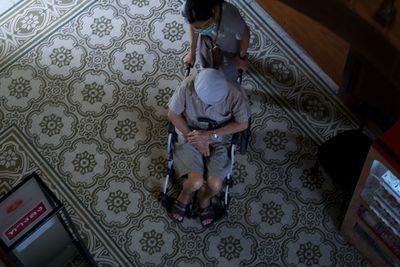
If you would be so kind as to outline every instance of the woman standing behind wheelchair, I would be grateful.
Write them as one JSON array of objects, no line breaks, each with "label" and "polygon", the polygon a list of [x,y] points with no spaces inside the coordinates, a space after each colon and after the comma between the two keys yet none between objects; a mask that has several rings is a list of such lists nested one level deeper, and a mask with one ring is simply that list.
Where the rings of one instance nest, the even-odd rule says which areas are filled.
[{"label": "woman standing behind wheelchair", "polygon": [[[185,64],[195,65],[196,57],[201,67],[206,68],[212,67],[221,69],[229,79],[235,80],[237,76],[237,70],[240,69],[244,71],[248,70],[247,50],[249,45],[250,31],[248,27],[235,6],[222,0],[187,0],[182,9],[182,14],[190,24],[190,48],[189,52],[184,59]],[[222,55],[222,61],[215,66],[213,61],[210,64],[210,55],[205,47],[204,42],[209,40],[217,45]]]}]

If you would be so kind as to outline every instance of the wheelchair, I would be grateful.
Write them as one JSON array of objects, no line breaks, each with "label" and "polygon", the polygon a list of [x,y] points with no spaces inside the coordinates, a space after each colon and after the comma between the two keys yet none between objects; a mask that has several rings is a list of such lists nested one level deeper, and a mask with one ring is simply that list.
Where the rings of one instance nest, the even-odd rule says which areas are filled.
[{"label": "wheelchair", "polygon": [[[214,201],[213,205],[215,216],[214,221],[216,221],[227,215],[230,201],[231,200],[230,193],[233,183],[233,179],[232,175],[237,151],[243,156],[246,152],[251,135],[251,131],[250,127],[251,123],[251,118],[249,118],[248,128],[240,132],[233,134],[231,139],[229,148],[227,152],[231,160],[231,164],[229,173],[224,179],[223,188],[218,197],[214,198],[218,201]],[[163,184],[163,188],[159,195],[159,199],[163,207],[169,212],[170,212],[175,201],[175,197],[170,196],[170,190],[169,185],[174,178],[173,155],[174,144],[177,140],[177,134],[175,130],[175,126],[170,122],[168,122],[167,151],[167,173]],[[197,208],[195,206],[197,199],[197,191],[193,198],[192,203],[185,215],[190,218],[196,218],[198,214]],[[199,118],[199,121],[208,123],[208,130],[216,128],[216,122],[207,118]],[[241,85],[242,79],[242,71],[238,72],[237,82]],[[190,74],[190,66],[187,66],[186,77]]]}]

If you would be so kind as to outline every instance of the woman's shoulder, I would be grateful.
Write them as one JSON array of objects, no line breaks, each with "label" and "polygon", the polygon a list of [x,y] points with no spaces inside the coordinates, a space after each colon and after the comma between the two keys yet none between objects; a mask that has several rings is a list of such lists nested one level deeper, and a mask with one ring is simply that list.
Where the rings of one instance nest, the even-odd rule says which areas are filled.
[{"label": "woman's shoulder", "polygon": [[236,6],[231,3],[227,2],[223,2],[222,4],[222,8],[223,12],[231,13],[235,13],[235,14],[239,12],[238,8]]},{"label": "woman's shoulder", "polygon": [[224,26],[226,30],[227,29],[231,31],[234,31],[241,30],[243,26],[244,22],[239,11],[237,7],[230,3],[226,2],[224,2],[222,6],[222,13],[221,22]]}]

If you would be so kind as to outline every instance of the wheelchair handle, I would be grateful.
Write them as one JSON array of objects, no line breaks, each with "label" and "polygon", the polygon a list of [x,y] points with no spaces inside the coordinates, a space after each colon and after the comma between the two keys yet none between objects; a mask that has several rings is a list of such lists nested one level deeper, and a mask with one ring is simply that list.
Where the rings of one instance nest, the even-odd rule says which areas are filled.
[{"label": "wheelchair handle", "polygon": [[193,67],[192,64],[186,64],[186,74],[185,74],[187,78],[190,74],[191,68]]},{"label": "wheelchair handle", "polygon": [[241,132],[240,141],[240,149],[239,153],[242,155],[244,155],[246,152],[248,147],[249,141],[251,137],[251,116],[248,121],[248,127],[244,130]]},{"label": "wheelchair handle", "polygon": [[243,74],[243,70],[241,69],[239,69],[238,72],[237,82],[240,84],[242,84]]},{"label": "wheelchair handle", "polygon": [[204,117],[199,117],[197,118],[199,122],[209,123],[208,124],[208,130],[216,129],[218,126],[217,122],[214,120]]}]

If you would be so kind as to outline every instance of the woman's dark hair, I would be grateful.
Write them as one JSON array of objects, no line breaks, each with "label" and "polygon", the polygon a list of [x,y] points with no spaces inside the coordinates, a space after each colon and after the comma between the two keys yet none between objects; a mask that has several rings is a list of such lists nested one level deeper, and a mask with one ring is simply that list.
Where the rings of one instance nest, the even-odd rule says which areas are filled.
[{"label": "woman's dark hair", "polygon": [[212,17],[213,15],[213,7],[220,4],[224,2],[224,0],[187,0],[185,4],[184,11],[187,17],[188,22],[191,24],[198,21],[205,21]]}]

